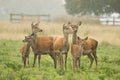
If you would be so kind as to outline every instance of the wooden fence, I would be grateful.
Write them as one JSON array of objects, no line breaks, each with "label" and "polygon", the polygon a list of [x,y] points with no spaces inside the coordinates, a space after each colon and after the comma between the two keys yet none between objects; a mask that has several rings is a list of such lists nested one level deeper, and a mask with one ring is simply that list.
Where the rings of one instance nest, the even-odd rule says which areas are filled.
[{"label": "wooden fence", "polygon": [[101,24],[108,25],[120,25],[120,17],[101,17],[100,20]]},{"label": "wooden fence", "polygon": [[33,19],[37,20],[46,21],[50,21],[50,15],[48,14],[37,15],[27,14],[17,14],[11,13],[10,16],[10,21],[13,22],[19,22],[25,20],[35,20]]}]

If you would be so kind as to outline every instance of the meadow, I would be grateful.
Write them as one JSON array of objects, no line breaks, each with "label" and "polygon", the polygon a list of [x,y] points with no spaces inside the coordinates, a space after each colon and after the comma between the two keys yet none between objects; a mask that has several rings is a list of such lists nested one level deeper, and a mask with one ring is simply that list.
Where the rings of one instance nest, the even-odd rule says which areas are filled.
[{"label": "meadow", "polygon": [[[54,69],[52,59],[47,55],[42,56],[40,68],[38,67],[37,62],[35,67],[32,67],[33,59],[33,54],[31,49],[30,58],[30,67],[24,68],[23,65],[20,53],[20,48],[24,43],[21,41],[23,40],[25,35],[29,35],[31,32],[31,23],[30,21],[26,21],[18,23],[12,23],[8,21],[0,21],[0,80],[119,80],[120,78],[120,57],[119,59],[120,53],[120,27],[118,26],[109,26],[97,24],[87,24],[83,22],[83,24],[79,27],[78,34],[79,36],[83,38],[87,36],[95,39],[98,40],[99,44],[97,51],[98,61],[98,70],[96,70],[96,66],[94,63],[90,70],[88,69],[89,65],[89,60],[87,56],[82,57],[81,62],[81,66],[79,70],[75,72],[72,69],[72,59],[71,54],[69,51],[68,57],[67,70],[65,71],[61,71],[58,66],[58,68],[56,69]],[[44,32],[38,34],[41,35],[47,35],[51,36],[62,35],[62,26],[64,22],[41,22],[39,26],[40,28],[44,30]],[[70,35],[70,41],[69,41],[71,44],[71,37]]]}]

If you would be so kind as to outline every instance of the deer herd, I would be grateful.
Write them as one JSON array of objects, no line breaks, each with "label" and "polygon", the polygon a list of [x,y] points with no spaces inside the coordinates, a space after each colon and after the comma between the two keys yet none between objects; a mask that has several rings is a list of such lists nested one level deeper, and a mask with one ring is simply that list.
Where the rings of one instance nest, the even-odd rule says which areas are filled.
[{"label": "deer herd", "polygon": [[[98,41],[94,39],[90,38],[87,37],[83,39],[78,36],[77,37],[77,32],[79,27],[81,24],[81,22],[78,22],[78,24],[73,24],[70,22],[63,24],[63,36],[58,36],[54,37],[50,36],[40,35],[36,34],[39,32],[43,32],[43,30],[39,28],[39,22],[40,24],[39,20],[37,23],[33,23],[31,24],[32,32],[30,35],[26,36],[25,37],[23,41],[25,44],[21,47],[20,51],[22,56],[22,60],[25,68],[27,64],[29,67],[29,61],[30,47],[31,47],[34,54],[33,68],[35,65],[37,57],[38,59],[38,63],[40,68],[40,63],[41,55],[44,55],[49,54],[52,59],[54,63],[54,68],[58,68],[57,67],[58,62],[61,70],[67,69],[67,58],[69,50],[70,50],[71,50],[71,52],[73,63],[73,70],[79,69],[80,65],[81,56],[87,55],[90,60],[90,64],[89,68],[91,68],[94,60],[95,58],[96,66],[97,69],[97,59],[96,50],[98,45]],[[72,34],[72,42],[73,43],[69,44],[69,35]],[[70,49],[70,45],[71,45],[71,49]]]}]

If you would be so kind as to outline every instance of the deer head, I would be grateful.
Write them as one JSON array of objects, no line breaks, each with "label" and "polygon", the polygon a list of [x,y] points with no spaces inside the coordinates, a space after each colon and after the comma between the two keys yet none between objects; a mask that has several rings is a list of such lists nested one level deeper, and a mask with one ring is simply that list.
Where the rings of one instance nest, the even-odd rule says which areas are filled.
[{"label": "deer head", "polygon": [[76,24],[71,24],[72,28],[73,29],[75,33],[77,33],[79,26],[83,23],[80,21]]},{"label": "deer head", "polygon": [[25,35],[25,40],[24,38],[23,42],[27,42],[30,43],[34,40],[36,39],[36,34],[34,33],[30,34],[32,35],[26,36]]},{"label": "deer head", "polygon": [[69,34],[73,33],[73,30],[70,22],[66,23],[68,24],[63,24],[63,33]]},{"label": "deer head", "polygon": [[87,37],[83,39],[82,40],[79,36],[78,38],[78,43],[80,47],[84,47],[85,43],[86,45],[86,40],[89,38]]},{"label": "deer head", "polygon": [[31,27],[32,27],[32,31],[33,33],[42,32],[43,30],[38,27],[40,22],[39,20],[38,22],[34,23],[36,22],[32,22]]}]

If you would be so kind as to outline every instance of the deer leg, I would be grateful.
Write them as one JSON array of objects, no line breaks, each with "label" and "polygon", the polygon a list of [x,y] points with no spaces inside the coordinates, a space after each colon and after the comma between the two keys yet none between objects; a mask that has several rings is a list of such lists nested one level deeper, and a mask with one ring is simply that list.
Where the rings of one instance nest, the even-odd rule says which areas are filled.
[{"label": "deer leg", "polygon": [[61,69],[63,70],[64,63],[63,59],[63,55],[61,55]]},{"label": "deer leg", "polygon": [[94,59],[90,53],[88,56],[88,58],[90,59],[90,63],[89,70],[91,68],[93,63]]},{"label": "deer leg", "polygon": [[60,54],[60,65],[62,71],[63,69],[63,56],[61,52]]},{"label": "deer leg", "polygon": [[78,58],[78,66],[80,69],[80,58]]},{"label": "deer leg", "polygon": [[96,69],[97,67],[98,62],[97,58],[96,51],[95,52],[94,50],[93,55],[95,59],[96,65]]},{"label": "deer leg", "polygon": [[56,68],[57,64],[56,55],[54,54],[50,54],[50,55],[54,62],[54,68]]},{"label": "deer leg", "polygon": [[36,58],[37,58],[37,54],[34,54],[34,58],[33,67],[35,66]]},{"label": "deer leg", "polygon": [[39,53],[38,58],[38,64],[40,68],[40,63],[41,55]]},{"label": "deer leg", "polygon": [[65,56],[65,68],[67,71],[67,57],[68,53],[66,53]]},{"label": "deer leg", "polygon": [[60,68],[61,66],[61,61],[60,54],[56,57],[58,57],[58,61]]},{"label": "deer leg", "polygon": [[75,58],[73,58],[73,69],[75,72]]},{"label": "deer leg", "polygon": [[27,58],[27,63],[29,67],[29,55]]},{"label": "deer leg", "polygon": [[26,66],[26,57],[24,57],[24,69]]},{"label": "deer leg", "polygon": [[78,59],[76,57],[74,62],[75,66],[75,71],[78,67],[78,63],[77,65]]},{"label": "deer leg", "polygon": [[55,66],[53,67],[57,68],[57,58],[58,60],[56,53],[55,56],[55,62],[54,60]]}]

